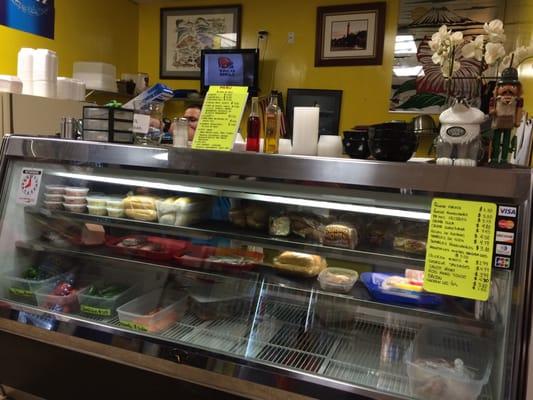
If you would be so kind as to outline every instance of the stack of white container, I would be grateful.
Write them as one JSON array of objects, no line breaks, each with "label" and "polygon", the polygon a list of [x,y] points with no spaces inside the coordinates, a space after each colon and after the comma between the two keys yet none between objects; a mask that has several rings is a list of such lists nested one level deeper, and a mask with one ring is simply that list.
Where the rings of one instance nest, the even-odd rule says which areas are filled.
[{"label": "stack of white container", "polygon": [[117,92],[116,75],[116,68],[114,65],[101,62],[75,62],[73,66],[73,77],[78,80],[83,81],[86,85],[87,89],[106,91],[113,92]]},{"label": "stack of white container", "polygon": [[23,94],[27,94],[44,97],[55,98],[57,91],[58,60],[55,52],[47,49],[39,49],[23,48],[19,51],[18,58],[18,69],[17,75],[23,83]]},{"label": "stack of white container", "polygon": [[86,88],[85,83],[81,81],[75,79],[63,77],[58,77],[57,84],[57,98],[60,99],[83,101],[85,100]]}]

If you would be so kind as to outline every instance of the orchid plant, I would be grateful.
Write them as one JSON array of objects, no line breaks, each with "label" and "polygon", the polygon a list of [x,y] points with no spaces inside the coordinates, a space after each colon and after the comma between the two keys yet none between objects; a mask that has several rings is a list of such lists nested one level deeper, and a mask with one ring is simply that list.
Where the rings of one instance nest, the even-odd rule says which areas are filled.
[{"label": "orchid plant", "polygon": [[493,67],[497,69],[506,56],[504,45],[506,38],[502,21],[496,19],[484,24],[484,34],[479,35],[469,42],[463,36],[462,32],[454,32],[445,25],[441,26],[438,32],[434,33],[429,44],[430,48],[433,52],[432,59],[433,63],[440,65],[442,74],[447,81],[451,80],[456,72],[461,68],[460,58],[465,59],[476,59],[480,64],[479,75],[470,78],[481,78],[484,72]]}]

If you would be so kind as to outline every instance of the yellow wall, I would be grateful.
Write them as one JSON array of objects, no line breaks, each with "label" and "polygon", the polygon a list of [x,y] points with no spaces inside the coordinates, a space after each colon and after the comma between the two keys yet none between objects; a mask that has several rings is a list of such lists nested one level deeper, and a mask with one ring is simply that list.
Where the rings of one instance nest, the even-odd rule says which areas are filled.
[{"label": "yellow wall", "polygon": [[[260,48],[266,60],[261,75],[261,88],[264,94],[271,89],[281,90],[285,95],[288,88],[343,89],[343,103],[341,117],[341,131],[358,124],[368,124],[404,117],[400,115],[387,112],[391,81],[392,58],[398,11],[398,0],[387,0],[387,7],[385,42],[383,64],[379,66],[347,67],[314,67],[314,59],[316,16],[316,6],[343,4],[338,0],[272,0],[268,1],[248,0],[235,1],[229,0],[214,1],[210,0],[186,0],[173,2],[165,1],[155,1],[151,4],[139,5],[139,70],[150,74],[152,80],[159,76],[160,7],[224,4],[242,3],[242,47],[256,47],[258,30],[269,31],[267,50],[263,44]],[[162,81],[173,88],[190,88],[199,89],[199,81],[175,80]],[[295,32],[295,44],[287,44],[287,35],[289,31]],[[343,3],[356,3],[356,0]]]},{"label": "yellow wall", "polygon": [[73,61],[98,61],[111,63],[117,66],[117,72],[137,72],[138,34],[138,6],[127,0],[55,0],[55,6],[56,10],[55,41],[9,28],[0,25],[0,39],[2,54],[0,58],[0,74],[16,75],[17,53],[21,47],[48,48],[58,52],[59,62],[59,75],[64,76],[71,76]]}]

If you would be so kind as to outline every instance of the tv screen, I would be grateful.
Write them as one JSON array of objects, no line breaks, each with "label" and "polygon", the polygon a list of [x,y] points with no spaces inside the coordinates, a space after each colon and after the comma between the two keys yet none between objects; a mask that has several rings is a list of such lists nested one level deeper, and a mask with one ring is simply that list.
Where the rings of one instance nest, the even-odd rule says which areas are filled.
[{"label": "tv screen", "polygon": [[258,89],[258,70],[259,56],[258,49],[224,49],[220,50],[208,49],[201,52],[201,87],[202,93],[205,93],[211,85],[226,86],[244,86],[248,87],[251,93],[256,94]]}]

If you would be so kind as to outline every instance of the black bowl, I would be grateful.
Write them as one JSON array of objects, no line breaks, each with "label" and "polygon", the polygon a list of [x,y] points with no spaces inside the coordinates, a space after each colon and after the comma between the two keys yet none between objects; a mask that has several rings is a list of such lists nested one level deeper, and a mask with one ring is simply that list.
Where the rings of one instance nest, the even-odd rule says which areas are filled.
[{"label": "black bowl", "polygon": [[367,159],[370,154],[370,150],[368,145],[368,141],[366,138],[360,139],[351,139],[343,138],[343,145],[345,153],[348,154],[351,158],[362,159]]},{"label": "black bowl", "polygon": [[391,161],[404,162],[408,160],[412,157],[418,146],[418,137],[410,124],[403,122],[392,122],[371,126],[368,133],[369,140],[368,140],[370,152],[375,159],[382,161]]}]

